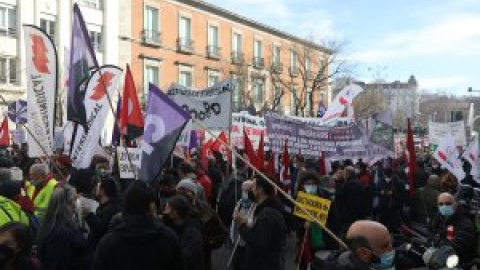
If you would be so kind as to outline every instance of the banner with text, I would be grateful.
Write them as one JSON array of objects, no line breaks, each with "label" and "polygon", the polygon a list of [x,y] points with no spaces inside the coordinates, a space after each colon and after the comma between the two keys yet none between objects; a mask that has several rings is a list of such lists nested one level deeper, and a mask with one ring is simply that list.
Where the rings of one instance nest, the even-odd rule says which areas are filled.
[{"label": "banner with text", "polygon": [[285,140],[287,140],[289,153],[294,154],[301,154],[306,156],[321,157],[322,151],[329,152],[335,152],[341,155],[346,151],[364,149],[365,141],[366,140],[360,127],[356,124],[352,124],[345,126],[324,126],[312,124],[296,119],[289,117],[281,116],[275,113],[268,112],[265,117],[267,129],[269,137],[271,150],[275,153],[282,153]]},{"label": "banner with text", "polygon": [[99,143],[100,136],[104,127],[107,115],[110,110],[107,94],[111,97],[116,89],[122,74],[122,69],[115,66],[103,66],[92,74],[87,83],[85,98],[85,106],[87,118],[87,130],[81,125],[78,126],[78,131],[76,136],[71,154],[72,165],[76,168],[86,168],[90,166],[91,160],[94,155]]},{"label": "banner with text", "polygon": [[57,53],[53,42],[47,34],[41,29],[32,25],[23,25],[25,46],[26,50],[27,102],[27,124],[32,134],[27,135],[28,145],[28,153],[29,157],[40,157],[53,154],[54,146],[54,137],[55,99],[57,88],[57,75],[58,71],[57,66]]},{"label": "banner with text", "polygon": [[[228,79],[204,90],[196,90],[177,84],[173,84],[168,91],[168,96],[177,104],[181,107],[189,114],[191,118],[201,122],[210,129],[227,131],[230,129],[231,115],[231,80]],[[194,124],[193,129],[204,129],[199,127]]]},{"label": "banner with text", "polygon": [[269,141],[267,135],[265,120],[263,117],[252,116],[245,112],[239,113],[232,113],[232,125],[231,132],[232,142],[235,147],[242,149],[244,148],[243,133],[244,127],[247,134],[250,139],[255,150],[258,150],[261,133],[264,132],[264,140],[266,148],[268,150]]},{"label": "banner with text", "polygon": [[[296,201],[307,211],[314,217],[323,225],[325,225],[327,220],[329,211],[330,209],[331,201],[326,199],[311,195],[304,192],[298,192],[298,196]],[[309,216],[302,210],[296,206],[294,210],[294,215],[304,219],[311,222],[314,220]]]},{"label": "banner with text", "polygon": [[465,173],[462,166],[462,162],[459,157],[459,153],[457,147],[455,146],[454,139],[451,134],[447,133],[441,141],[435,151],[433,156],[440,164],[454,175],[459,182],[465,178]]},{"label": "banner with text", "polygon": [[[127,148],[127,150],[123,147],[117,147],[117,155],[120,177],[122,179],[130,178],[134,178],[138,171],[140,167],[141,148]],[[128,150],[128,155],[126,154]]]},{"label": "banner with text", "polygon": [[453,122],[445,123],[434,122],[430,121],[429,124],[429,137],[428,137],[430,144],[439,145],[445,136],[449,133],[453,136],[454,140],[456,146],[461,146],[463,147],[467,145],[466,136],[464,122],[462,121]]}]

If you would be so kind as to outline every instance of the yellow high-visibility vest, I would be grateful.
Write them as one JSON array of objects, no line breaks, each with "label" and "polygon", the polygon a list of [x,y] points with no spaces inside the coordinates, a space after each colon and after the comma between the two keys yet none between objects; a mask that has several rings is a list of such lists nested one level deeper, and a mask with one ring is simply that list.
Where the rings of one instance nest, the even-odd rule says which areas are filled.
[{"label": "yellow high-visibility vest", "polygon": [[32,197],[35,193],[36,189],[34,185],[27,181],[25,184],[27,195],[31,199],[33,200],[34,205],[35,209],[34,211],[36,216],[43,217],[44,214],[48,206],[51,196],[52,195],[54,190],[58,183],[54,178],[51,178],[48,182],[39,192],[35,198]]},{"label": "yellow high-visibility vest", "polygon": [[20,222],[28,226],[29,224],[29,220],[27,215],[16,202],[2,196],[0,196],[0,226],[13,221],[14,222]]}]

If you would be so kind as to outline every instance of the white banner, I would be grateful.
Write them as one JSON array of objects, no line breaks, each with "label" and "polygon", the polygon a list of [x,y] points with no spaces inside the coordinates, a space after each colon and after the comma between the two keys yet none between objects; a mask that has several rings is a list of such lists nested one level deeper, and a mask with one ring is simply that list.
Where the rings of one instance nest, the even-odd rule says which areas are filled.
[{"label": "white banner", "polygon": [[355,84],[350,84],[340,91],[335,98],[325,113],[322,118],[325,122],[334,121],[342,115],[347,106],[350,106],[353,100],[357,95],[363,91],[361,87]]},{"label": "white banner", "polygon": [[73,167],[78,168],[86,168],[90,166],[91,160],[94,155],[99,144],[99,141],[106,119],[108,113],[111,109],[107,97],[107,93],[111,98],[117,87],[117,86],[122,74],[122,69],[114,66],[103,66],[92,74],[87,83],[85,98],[85,105],[87,124],[87,131],[85,131],[83,126],[79,125],[73,148],[71,155],[72,163]]},{"label": "white banner", "polygon": [[[230,127],[231,105],[231,80],[228,79],[211,87],[201,90],[196,90],[177,84],[173,84],[168,91],[168,95],[172,100],[189,113],[191,118],[202,122],[206,126],[211,129],[228,131]],[[194,129],[204,129],[199,127],[194,124]]]},{"label": "white banner", "polygon": [[454,140],[456,146],[462,146],[462,147],[466,146],[466,138],[464,122],[462,121],[443,123],[434,122],[430,121],[429,124],[429,140],[430,144],[439,145],[443,139],[447,134],[451,134],[453,136]]},{"label": "white banner", "polygon": [[448,170],[456,177],[458,181],[460,181],[465,178],[465,173],[463,170],[462,163],[459,157],[458,149],[455,145],[454,140],[451,134],[446,134],[434,152],[433,157],[438,160],[441,165]]},{"label": "white banner", "polygon": [[181,147],[189,147],[190,143],[191,134],[192,128],[192,122],[190,119],[185,126],[183,130],[178,139],[176,146]]},{"label": "white banner", "polygon": [[57,89],[58,74],[57,65],[57,53],[52,40],[40,28],[30,25],[23,25],[26,53],[27,101],[27,124],[33,136],[28,135],[28,153],[29,157],[41,157],[47,155],[52,156],[54,147],[54,117],[55,97]]},{"label": "white banner", "polygon": [[21,129],[16,129],[18,130],[14,130],[10,131],[11,137],[13,139],[13,143],[18,144],[28,143],[27,142],[27,133],[25,130]]},{"label": "white banner", "polygon": [[250,139],[255,150],[258,150],[261,133],[264,132],[264,139],[265,145],[268,145],[268,136],[266,128],[265,121],[263,117],[252,116],[247,113],[243,112],[241,113],[232,113],[232,126],[231,133],[232,141],[233,145],[241,149],[245,148],[244,147],[244,141],[243,129],[245,128],[247,134]]},{"label": "white banner", "polygon": [[[121,179],[130,178],[135,178],[135,174],[137,174],[140,167],[141,148],[127,148],[127,151],[126,151],[124,147],[117,147],[117,155],[120,177]],[[128,156],[127,154],[128,150]],[[129,158],[127,158],[130,157],[130,161]]]}]

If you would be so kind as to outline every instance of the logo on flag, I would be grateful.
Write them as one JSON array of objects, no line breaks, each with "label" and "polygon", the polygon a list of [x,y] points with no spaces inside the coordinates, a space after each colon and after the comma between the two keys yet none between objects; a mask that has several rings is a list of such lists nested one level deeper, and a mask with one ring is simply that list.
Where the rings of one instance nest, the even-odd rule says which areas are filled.
[{"label": "logo on flag", "polygon": [[48,50],[44,42],[44,39],[39,35],[33,34],[29,36],[32,38],[32,43],[33,63],[35,67],[39,73],[49,74],[50,72],[48,66],[49,61],[48,58]]},{"label": "logo on flag", "polygon": [[14,102],[13,102],[8,105],[8,116],[12,122],[16,123],[17,124],[25,124],[27,121],[27,101],[23,100],[18,100]]},{"label": "logo on flag", "polygon": [[100,77],[97,81],[97,85],[94,89],[93,93],[90,97],[90,99],[97,101],[98,101],[104,97],[107,92],[106,93],[106,88],[108,88],[109,87],[114,76],[114,74],[107,71],[100,75]]}]

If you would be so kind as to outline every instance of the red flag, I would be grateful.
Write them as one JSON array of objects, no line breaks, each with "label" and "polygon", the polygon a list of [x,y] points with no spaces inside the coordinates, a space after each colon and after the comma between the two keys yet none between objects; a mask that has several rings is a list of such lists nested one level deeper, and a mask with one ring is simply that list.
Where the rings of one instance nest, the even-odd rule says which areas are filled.
[{"label": "red flag", "polygon": [[268,164],[266,168],[266,172],[270,175],[274,176],[276,175],[275,164],[275,159],[276,157],[274,153],[271,153],[269,159]]},{"label": "red flag", "polygon": [[413,195],[415,188],[416,163],[416,156],[414,144],[413,134],[411,126],[410,119],[407,119],[407,140],[406,144],[408,152],[408,168],[409,166],[408,176],[410,189],[410,195]]},{"label": "red flag", "polygon": [[214,151],[218,152],[222,154],[224,158],[224,160],[227,160],[230,164],[231,158],[230,152],[228,149],[224,144],[228,144],[228,139],[226,133],[222,131],[215,142],[214,142],[210,148],[213,152]]},{"label": "red flag", "polygon": [[201,148],[201,161],[204,168],[208,168],[207,157],[211,156],[211,149],[210,149],[214,142],[213,143],[213,138],[210,139],[206,142],[208,143],[203,144]]},{"label": "red flag", "polygon": [[264,164],[265,160],[264,143],[264,132],[262,131],[260,139],[259,146],[257,153],[257,167],[260,171],[264,171],[265,168]]},{"label": "red flag", "polygon": [[5,116],[0,129],[0,145],[4,146],[8,146],[10,141],[9,131],[8,124],[8,118],[6,117]]},{"label": "red flag", "polygon": [[124,88],[120,116],[119,123],[122,135],[127,135],[133,139],[137,138],[143,135],[144,123],[144,119],[138,99],[137,93],[129,65],[127,63],[127,68],[125,76]]},{"label": "red flag", "polygon": [[320,164],[319,173],[322,175],[327,175],[326,163],[325,154],[323,151],[320,159]]},{"label": "red flag", "polygon": [[258,166],[257,157],[251,141],[250,140],[246,132],[245,127],[243,131],[244,139],[244,147],[245,153],[247,156],[249,160],[249,161],[253,166],[258,168]]}]

